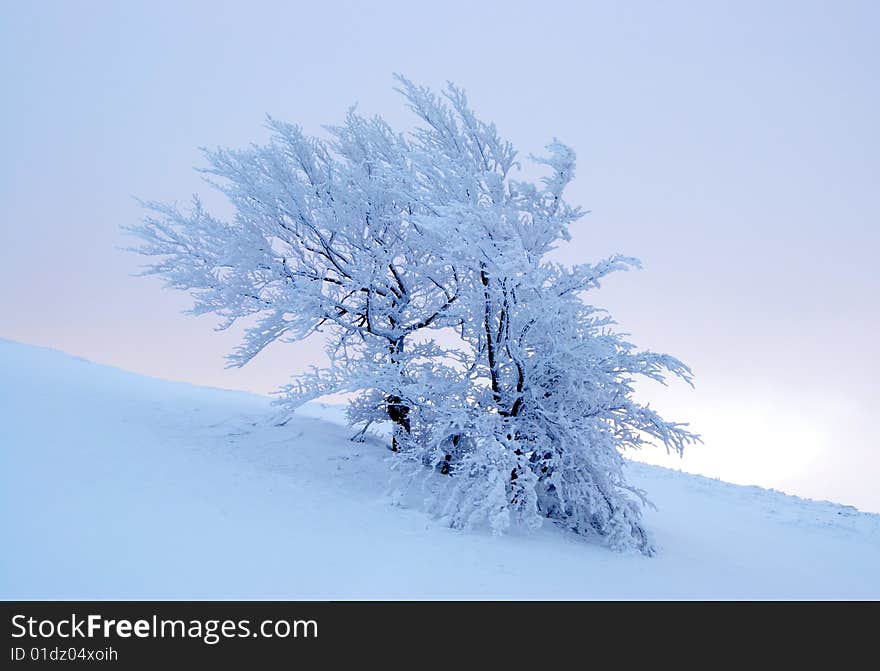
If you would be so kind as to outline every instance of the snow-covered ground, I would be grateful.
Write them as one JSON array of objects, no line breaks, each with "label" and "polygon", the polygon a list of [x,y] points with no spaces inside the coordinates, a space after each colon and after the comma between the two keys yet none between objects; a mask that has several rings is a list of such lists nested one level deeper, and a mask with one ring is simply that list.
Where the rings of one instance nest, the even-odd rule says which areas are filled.
[{"label": "snow-covered ground", "polygon": [[833,503],[809,501],[753,487],[744,487],[636,463],[629,464],[630,478],[648,491],[658,508],[646,515],[660,552],[653,558],[615,553],[547,525],[536,533],[515,532],[498,538],[482,530],[463,532],[448,529],[414,504],[389,493],[388,451],[378,442],[352,443],[337,406],[308,405],[283,428],[273,425],[274,410],[263,397],[158,380],[94,364],[60,353],[0,339],[0,598],[287,598],[291,599],[544,598],[880,598],[880,517]]}]

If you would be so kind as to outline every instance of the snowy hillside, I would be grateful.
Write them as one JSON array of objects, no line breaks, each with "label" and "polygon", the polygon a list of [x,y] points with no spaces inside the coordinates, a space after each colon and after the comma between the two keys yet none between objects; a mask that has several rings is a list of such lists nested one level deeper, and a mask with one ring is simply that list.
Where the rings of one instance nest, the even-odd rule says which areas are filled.
[{"label": "snowy hillside", "polygon": [[152,379],[86,362],[58,352],[0,341],[0,598],[289,598],[294,599],[453,598],[880,598],[880,517],[831,503],[808,501],[752,487],[743,487],[633,463],[628,477],[647,491],[659,509],[646,514],[659,549],[656,558],[618,554],[547,526],[537,532],[495,537],[482,531],[458,532],[444,527],[411,502],[403,504],[390,494],[386,451],[378,442],[350,443],[338,407],[309,406],[284,427],[273,426],[268,401],[260,397]]}]

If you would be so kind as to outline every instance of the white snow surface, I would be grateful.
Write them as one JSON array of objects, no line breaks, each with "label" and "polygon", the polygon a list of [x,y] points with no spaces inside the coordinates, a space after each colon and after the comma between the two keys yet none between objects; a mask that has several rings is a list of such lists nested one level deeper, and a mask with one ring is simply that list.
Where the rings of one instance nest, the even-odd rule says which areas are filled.
[{"label": "white snow surface", "polygon": [[274,425],[277,412],[264,397],[152,379],[55,352],[0,339],[0,599],[558,599],[724,599],[880,598],[880,516],[829,502],[812,501],[632,462],[627,477],[646,490],[657,507],[645,516],[660,552],[654,557],[617,553],[548,524],[536,532],[516,531],[498,537],[482,529],[454,531],[428,514],[416,497],[395,495],[389,453],[379,438],[353,444],[340,406],[308,404],[284,427]]}]

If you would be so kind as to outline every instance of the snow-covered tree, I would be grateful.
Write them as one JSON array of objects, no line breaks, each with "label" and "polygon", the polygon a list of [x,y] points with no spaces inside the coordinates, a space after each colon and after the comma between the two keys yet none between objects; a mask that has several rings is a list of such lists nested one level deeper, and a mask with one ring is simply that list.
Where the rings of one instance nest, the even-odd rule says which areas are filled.
[{"label": "snow-covered tree", "polygon": [[382,391],[374,410],[386,414],[404,433],[409,431],[408,407],[402,403],[397,387],[408,358],[424,354],[425,345],[412,352],[406,350],[407,337],[420,329],[450,325],[447,314],[458,298],[455,272],[428,249],[413,219],[425,206],[417,193],[408,144],[379,118],[365,119],[351,110],[342,126],[329,128],[330,141],[306,137],[299,127],[269,119],[272,143],[240,151],[221,149],[206,152],[211,183],[224,193],[235,208],[235,218],[227,222],[208,215],[196,196],[188,213],[160,203],[145,203],[151,214],[131,230],[145,242],[137,251],[160,258],[146,272],[163,276],[170,287],[192,291],[196,299],[193,314],[217,313],[225,329],[244,317],[257,319],[246,331],[244,342],[230,357],[230,365],[243,366],[276,339],[299,340],[321,331],[329,333],[328,349],[334,366],[302,377],[284,389],[284,399],[292,405],[323,394],[368,389]]},{"label": "snow-covered tree", "polygon": [[450,478],[428,477],[438,512],[456,527],[486,521],[498,532],[517,519],[533,527],[548,518],[581,534],[599,537],[611,546],[653,552],[639,515],[645,494],[625,484],[621,451],[653,439],[678,452],[698,437],[633,400],[633,381],[640,376],[662,381],[670,374],[691,382],[690,369],[671,356],[640,351],[613,330],[611,317],[582,300],[609,273],[637,266],[639,261],[621,256],[568,268],[548,260],[549,251],[568,238],[568,227],[584,214],[564,201],[563,192],[574,175],[575,153],[557,140],[548,145],[549,156],[534,159],[550,172],[539,184],[513,179],[518,154],[493,126],[477,119],[461,90],[451,85],[440,96],[399,76],[399,89],[421,123],[409,136],[397,134],[381,118],[365,119],[351,110],[342,126],[329,127],[327,141],[306,137],[299,128],[269,119],[273,137],[269,145],[241,151],[208,151],[209,173],[236,209],[229,223],[208,216],[197,199],[189,213],[151,202],[144,223],[131,229],[145,241],[138,251],[159,258],[147,271],[164,276],[170,286],[194,293],[196,313],[217,312],[226,327],[243,317],[259,317],[230,361],[242,366],[271,342],[327,332],[331,364],[284,387],[280,401],[290,407],[324,393],[357,392],[349,413],[352,423],[393,422],[392,448],[422,473],[438,472]]},{"label": "snow-covered tree", "polygon": [[[691,381],[690,369],[671,356],[639,351],[611,329],[614,323],[605,313],[582,301],[583,294],[611,272],[638,266],[638,260],[616,255],[599,263],[566,268],[547,260],[547,253],[568,238],[568,226],[583,214],[563,201],[563,192],[574,174],[574,151],[556,141],[548,145],[549,157],[534,158],[550,170],[539,186],[510,179],[516,155],[509,143],[502,142],[494,126],[477,120],[461,91],[451,86],[443,99],[404,80],[403,92],[423,124],[413,143],[428,164],[422,169],[430,176],[432,209],[415,221],[443,252],[444,260],[457,269],[460,301],[456,314],[462,316],[461,335],[473,357],[464,365],[469,385],[444,384],[447,389],[464,389],[464,395],[453,399],[448,391],[430,412],[431,438],[412,447],[442,471],[466,475],[443,491],[445,512],[453,524],[464,525],[483,517],[500,530],[515,516],[532,526],[549,517],[580,533],[598,535],[617,548],[634,546],[649,554],[653,550],[639,519],[643,493],[625,484],[620,449],[637,447],[653,437],[678,453],[698,437],[633,400],[633,381],[638,375],[663,382],[667,374]],[[417,415],[426,405],[417,403]]]}]

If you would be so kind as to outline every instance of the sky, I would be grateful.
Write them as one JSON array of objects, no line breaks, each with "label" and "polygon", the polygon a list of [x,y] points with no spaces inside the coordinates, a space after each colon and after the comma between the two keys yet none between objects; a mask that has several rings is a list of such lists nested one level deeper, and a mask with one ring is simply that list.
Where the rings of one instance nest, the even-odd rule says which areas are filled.
[{"label": "sky", "polygon": [[266,140],[265,114],[300,124],[311,134],[339,121],[352,103],[405,129],[414,122],[393,89],[394,71],[437,88],[450,79],[467,90],[473,107],[527,155],[557,137],[578,151],[578,171],[568,199],[590,210],[557,257],[568,263],[594,261],[616,252],[639,257],[645,269],[612,277],[589,300],[608,309],[635,344],[682,358],[694,370],[696,387],[644,385],[640,396],[673,419],[690,422],[705,440],[680,459],[647,447],[637,458],[742,484],[755,484],[880,512],[880,459],[875,422],[880,415],[878,224],[880,220],[880,4],[872,2],[388,2],[4,2],[0,30],[0,337],[58,349],[96,361],[163,378],[266,393],[324,358],[319,341],[275,345],[244,369],[226,370],[224,357],[238,341],[238,332],[216,332],[213,318],[185,316],[188,296],[162,289],[159,279],[135,277],[142,259],[121,249],[131,243],[120,230],[143,216],[134,197],[184,203],[197,191],[222,215],[225,206],[192,169],[204,165],[198,147],[239,146]]}]

